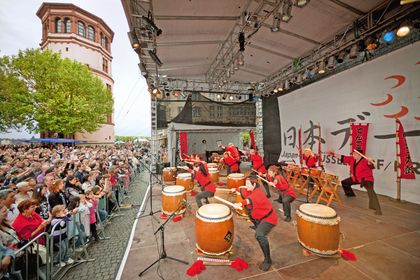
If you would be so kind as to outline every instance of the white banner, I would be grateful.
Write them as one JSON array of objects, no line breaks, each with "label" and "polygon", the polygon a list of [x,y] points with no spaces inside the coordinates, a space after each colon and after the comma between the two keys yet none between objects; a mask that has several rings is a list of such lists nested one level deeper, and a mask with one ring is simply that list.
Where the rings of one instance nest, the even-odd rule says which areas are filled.
[{"label": "white banner", "polygon": [[[417,179],[413,180],[402,180],[402,199],[416,203],[420,203],[420,50],[420,41],[394,52],[348,70],[278,98],[280,115],[282,142],[282,149],[280,160],[289,160],[294,159],[298,164],[298,130],[301,126],[303,147],[311,147],[314,152],[318,153],[318,145],[319,133],[317,128],[318,122],[321,126],[322,152],[331,149],[340,154],[349,155],[350,143],[350,122],[361,123],[369,123],[369,129],[366,155],[377,160],[374,172],[376,193],[396,197],[396,143],[395,135],[396,131],[395,118],[399,118],[404,126],[407,142],[413,161]],[[349,167],[324,154],[323,159],[326,172],[338,175],[341,180],[349,176]]]}]

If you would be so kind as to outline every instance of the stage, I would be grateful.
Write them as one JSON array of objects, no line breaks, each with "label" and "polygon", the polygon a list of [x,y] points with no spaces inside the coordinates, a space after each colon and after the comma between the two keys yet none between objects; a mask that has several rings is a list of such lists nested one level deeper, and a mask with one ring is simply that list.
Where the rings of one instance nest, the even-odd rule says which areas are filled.
[{"label": "stage", "polygon": [[[356,191],[356,197],[346,198],[341,188],[339,192],[345,207],[340,208],[335,204],[331,205],[341,218],[340,230],[344,235],[344,240],[340,247],[351,251],[357,255],[357,261],[353,262],[338,258],[322,258],[315,256],[304,256],[300,245],[297,240],[295,223],[296,219],[296,209],[304,202],[296,201],[292,203],[292,222],[286,223],[280,210],[281,206],[278,202],[272,202],[279,217],[279,222],[269,235],[270,246],[273,263],[272,268],[267,272],[258,271],[258,266],[264,257],[254,236],[254,230],[249,228],[251,223],[234,214],[235,230],[231,260],[240,257],[249,263],[249,269],[239,272],[228,266],[207,266],[206,270],[194,277],[187,276],[186,271],[197,259],[195,252],[195,234],[194,225],[196,206],[194,197],[188,196],[188,201],[191,205],[191,210],[187,211],[184,218],[177,222],[169,221],[165,231],[165,242],[167,255],[187,261],[188,266],[169,259],[161,261],[146,272],[140,279],[159,279],[159,272],[163,279],[230,279],[379,279],[416,279],[420,273],[420,205],[397,202],[388,197],[378,195],[382,209],[383,216],[375,216],[373,210],[369,210],[367,192]],[[157,259],[160,240],[159,233],[156,237],[152,234],[159,226],[155,219],[149,216],[139,220],[136,226],[133,239],[120,279],[137,279],[140,272]],[[153,188],[153,210],[159,210],[161,206],[161,186],[157,184]],[[148,203],[144,213],[149,213],[150,209]],[[158,212],[154,217],[161,221]],[[273,194],[271,200],[277,198],[277,194]],[[297,198],[304,201],[304,195]],[[221,177],[221,182],[225,181],[225,177]]]}]

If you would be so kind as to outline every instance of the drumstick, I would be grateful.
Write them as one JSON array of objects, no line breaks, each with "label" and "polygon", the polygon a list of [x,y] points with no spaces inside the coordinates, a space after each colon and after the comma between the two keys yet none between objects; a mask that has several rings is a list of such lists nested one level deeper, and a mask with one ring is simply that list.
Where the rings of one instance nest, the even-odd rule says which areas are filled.
[{"label": "drumstick", "polygon": [[264,178],[258,175],[257,176],[257,177],[264,181],[268,184],[272,183],[268,181]]},{"label": "drumstick", "polygon": [[236,209],[242,210],[242,207],[239,208],[237,207],[232,203],[228,201],[217,196],[214,196],[215,199],[219,200],[219,201],[224,203]]},{"label": "drumstick", "polygon": [[371,159],[370,159],[358,151],[357,150],[353,150],[353,152],[355,152],[362,157],[368,161],[373,161],[371,162],[375,163],[375,160]]},{"label": "drumstick", "polygon": [[217,188],[216,186],[216,191],[231,192],[231,189],[221,188]]}]

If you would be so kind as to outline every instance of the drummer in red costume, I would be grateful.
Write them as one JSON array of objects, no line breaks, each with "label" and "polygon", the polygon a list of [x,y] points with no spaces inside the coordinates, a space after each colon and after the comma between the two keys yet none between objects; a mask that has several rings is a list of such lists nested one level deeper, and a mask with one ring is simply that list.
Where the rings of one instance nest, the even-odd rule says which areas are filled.
[{"label": "drummer in red costume", "polygon": [[[355,150],[358,152],[353,152],[352,155],[348,156],[341,155],[341,161],[346,164],[350,165],[350,169],[351,177],[350,177],[340,182],[342,186],[346,196],[351,197],[356,195],[352,190],[351,185],[358,184],[362,187],[366,188],[369,198],[369,208],[375,210],[375,215],[382,215],[380,204],[376,194],[374,190],[374,179],[372,170],[374,169],[374,163],[372,159],[368,158],[363,158],[359,153],[363,152],[360,150]],[[334,156],[338,156],[332,151],[327,152]]]},{"label": "drummer in red costume", "polygon": [[[225,153],[229,153],[228,154],[230,157],[231,158],[227,160],[232,164],[230,166],[225,160],[225,162],[228,166],[228,174],[238,172],[240,172],[240,167],[241,157],[239,151],[237,147],[235,147],[233,143],[229,143],[226,148],[221,144],[218,146],[225,150]],[[238,167],[234,166],[233,168],[236,170],[232,170],[231,171],[233,165],[238,165],[236,166]]]},{"label": "drummer in red costume", "polygon": [[187,170],[192,173],[192,178],[196,180],[201,188],[201,192],[197,194],[195,198],[198,208],[199,208],[203,205],[202,200],[204,199],[206,204],[209,204],[208,198],[214,196],[216,189],[216,185],[213,183],[211,183],[210,175],[208,169],[207,164],[199,159],[197,158],[193,165],[192,169]]},{"label": "drummer in red costume", "polygon": [[289,185],[285,178],[280,173],[279,167],[273,165],[269,167],[268,171],[267,178],[271,185],[279,190],[279,197],[276,201],[283,204],[283,209],[286,223],[291,221],[291,203],[295,200],[297,196],[295,192]]},{"label": "drummer in red costume", "polygon": [[248,212],[251,219],[255,226],[255,237],[259,243],[264,255],[264,260],[259,267],[260,270],[267,271],[271,267],[272,261],[270,255],[270,249],[268,240],[266,236],[277,223],[277,215],[272,206],[270,201],[260,187],[258,187],[258,180],[251,178],[247,178],[246,183],[246,188],[239,188],[241,194],[244,199],[241,203],[235,203],[235,208],[245,207]]},{"label": "drummer in red costume", "polygon": [[239,171],[239,165],[236,159],[231,155],[230,151],[226,151],[223,155],[223,158],[220,159],[220,162],[224,162],[227,166],[227,174],[236,173],[240,172]]},{"label": "drummer in red costume", "polygon": [[[250,149],[249,153],[250,157],[251,165],[252,163],[252,169],[258,172],[258,175],[261,176],[265,177],[266,175],[267,170],[266,170],[263,159],[259,153],[254,149]],[[266,194],[266,195],[269,199],[271,196],[269,186],[263,183]]]}]

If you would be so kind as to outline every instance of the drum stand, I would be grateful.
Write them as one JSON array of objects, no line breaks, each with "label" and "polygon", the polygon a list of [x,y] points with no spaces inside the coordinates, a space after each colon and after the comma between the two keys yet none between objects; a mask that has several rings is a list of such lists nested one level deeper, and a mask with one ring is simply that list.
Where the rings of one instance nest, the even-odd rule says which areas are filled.
[{"label": "drum stand", "polygon": [[164,223],[160,225],[158,229],[154,232],[155,236],[160,230],[161,234],[161,245],[162,247],[160,251],[160,255],[159,258],[142,271],[137,275],[140,277],[150,268],[161,260],[165,259],[169,259],[188,265],[189,263],[185,261],[172,257],[167,255],[165,248],[164,237],[165,230],[165,226],[175,215],[181,208],[181,207],[186,206],[186,201],[181,201],[183,202],[180,202],[178,207],[168,218]]}]

